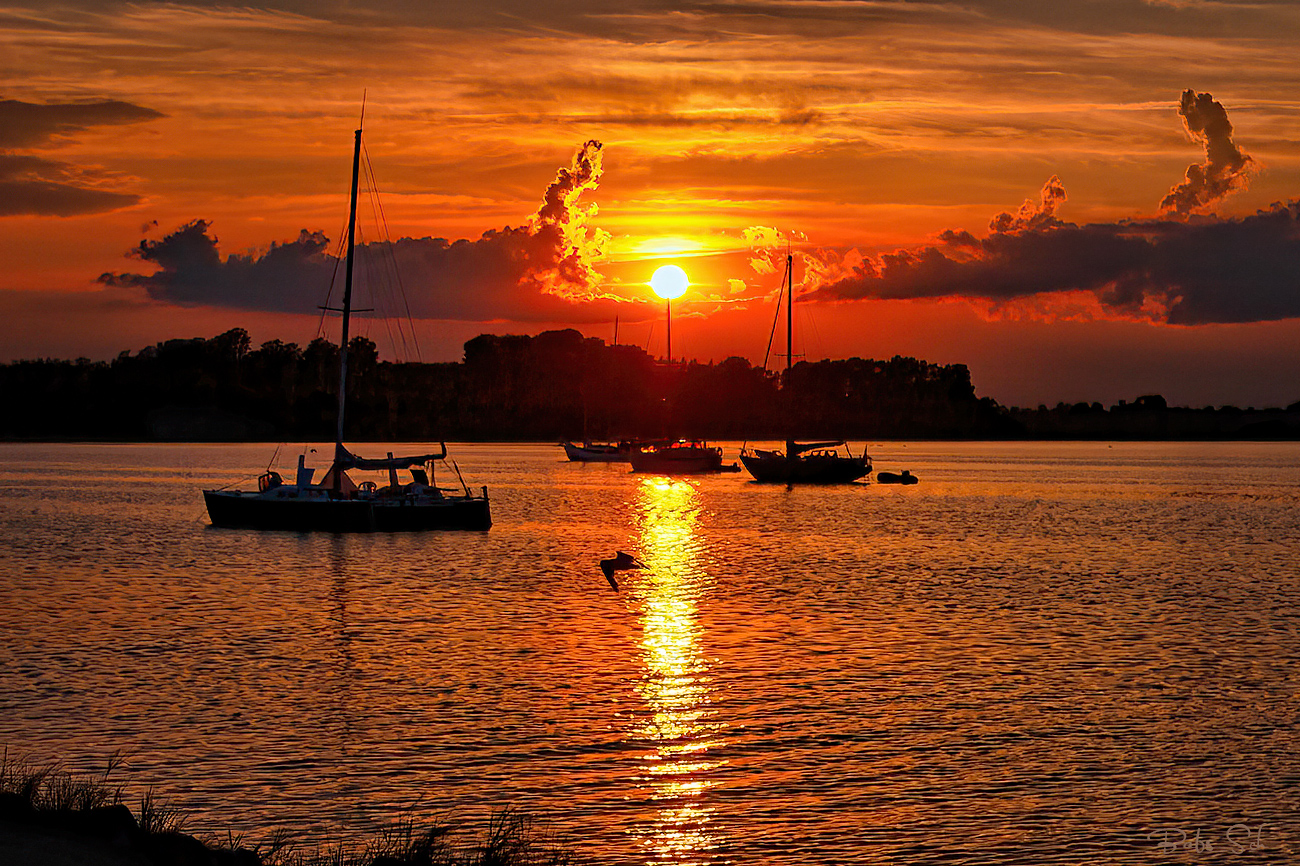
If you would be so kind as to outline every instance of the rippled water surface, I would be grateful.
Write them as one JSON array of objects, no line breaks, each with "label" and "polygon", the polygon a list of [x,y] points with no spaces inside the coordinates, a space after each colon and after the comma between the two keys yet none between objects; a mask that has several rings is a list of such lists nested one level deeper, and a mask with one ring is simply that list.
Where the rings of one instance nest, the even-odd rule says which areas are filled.
[{"label": "rippled water surface", "polygon": [[[487,533],[340,536],[219,530],[206,525],[199,489],[245,478],[270,457],[271,446],[2,445],[0,453],[0,744],[13,754],[89,771],[115,750],[127,753],[131,791],[153,786],[164,801],[190,810],[190,829],[230,829],[256,839],[281,826],[324,842],[365,837],[407,809],[474,822],[507,805],[545,820],[591,862],[700,864],[1300,862],[1300,446],[1289,444],[1084,444],[888,443],[872,446],[878,469],[912,469],[920,485],[783,489],[731,475],[676,481],[630,474],[624,465],[569,465],[554,445],[463,445],[452,450],[469,483],[489,485],[496,525]],[[638,554],[650,568],[621,574],[622,593],[611,593],[596,563],[620,549]],[[1158,847],[1200,833],[1200,852]]]}]

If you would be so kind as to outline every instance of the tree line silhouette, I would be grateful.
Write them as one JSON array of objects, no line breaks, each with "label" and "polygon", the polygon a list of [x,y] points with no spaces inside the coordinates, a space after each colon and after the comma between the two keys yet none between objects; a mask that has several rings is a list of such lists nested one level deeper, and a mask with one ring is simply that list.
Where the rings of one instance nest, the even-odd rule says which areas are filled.
[{"label": "tree line silhouette", "polygon": [[[968,368],[897,356],[885,361],[858,358],[797,363],[788,374],[769,372],[735,356],[715,364],[664,364],[634,345],[610,345],[570,329],[529,336],[481,335],[465,343],[462,363],[381,362],[375,343],[361,336],[350,340],[346,436],[350,441],[537,440],[681,437],[720,439],[846,438],[859,439],[926,438],[1295,438],[1300,435],[1300,402],[1284,410],[1170,409],[1157,394],[1106,409],[1099,404],[1060,404],[1054,409],[1008,409],[975,393]],[[0,387],[11,410],[0,417],[0,437],[11,439],[100,439],[130,441],[330,441],[335,433],[339,347],[320,337],[303,347],[273,339],[254,349],[246,331],[236,328],[212,338],[174,339],[108,361],[24,360],[0,366]]]}]

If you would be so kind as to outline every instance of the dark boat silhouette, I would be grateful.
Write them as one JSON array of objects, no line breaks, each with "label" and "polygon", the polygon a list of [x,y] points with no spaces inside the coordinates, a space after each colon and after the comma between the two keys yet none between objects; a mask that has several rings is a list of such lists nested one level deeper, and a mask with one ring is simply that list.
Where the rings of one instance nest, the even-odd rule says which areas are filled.
[{"label": "dark boat silhouette", "polygon": [[711,446],[705,441],[680,439],[647,443],[630,455],[632,470],[638,472],[670,475],[679,474],[701,474],[739,471],[739,467],[734,464],[723,465],[723,456],[721,447]]},{"label": "dark boat silhouette", "polygon": [[[853,456],[843,440],[800,444],[787,439],[785,451],[749,449],[741,453],[741,461],[757,482],[795,484],[833,484],[854,482],[868,475],[871,470],[870,458],[865,453],[860,457]],[[841,446],[849,453],[840,453]]]},{"label": "dark boat silhouette", "polygon": [[[440,443],[438,453],[368,459],[349,452],[344,443],[348,347],[352,294],[354,247],[362,130],[355,131],[344,294],[341,312],[340,374],[335,447],[332,464],[319,483],[313,483],[314,472],[300,456],[296,478],[290,485],[276,472],[268,470],[258,478],[258,491],[219,489],[202,491],[213,526],[276,530],[351,532],[442,530],[448,529],[487,530],[492,523],[486,486],[476,495],[461,480],[460,490],[443,490],[435,484],[434,464],[447,458],[446,443]],[[369,481],[358,484],[347,474],[352,470],[376,470],[388,473],[385,486]],[[408,471],[410,482],[399,482],[398,471]]]},{"label": "dark boat silhouette", "polygon": [[[792,439],[786,439],[784,451],[743,448],[739,458],[756,482],[791,484],[836,484],[853,482],[869,475],[873,466],[865,448],[861,456],[854,456],[843,439],[799,444]],[[787,343],[786,388],[791,386],[793,318],[793,256],[788,254],[782,289],[788,290],[787,311]]]},{"label": "dark boat silhouette", "polygon": [[570,441],[560,442],[570,462],[630,462],[630,454],[639,447],[636,442],[624,441],[609,443],[600,443],[584,440],[580,445]]}]

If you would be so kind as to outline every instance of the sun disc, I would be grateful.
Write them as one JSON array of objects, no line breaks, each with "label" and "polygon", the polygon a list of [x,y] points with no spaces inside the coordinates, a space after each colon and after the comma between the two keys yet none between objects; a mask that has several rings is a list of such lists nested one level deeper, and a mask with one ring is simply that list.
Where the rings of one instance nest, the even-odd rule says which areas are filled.
[{"label": "sun disc", "polygon": [[659,297],[668,300],[677,298],[684,294],[689,285],[689,280],[684,270],[676,265],[667,265],[659,268],[655,271],[650,281],[650,286]]}]

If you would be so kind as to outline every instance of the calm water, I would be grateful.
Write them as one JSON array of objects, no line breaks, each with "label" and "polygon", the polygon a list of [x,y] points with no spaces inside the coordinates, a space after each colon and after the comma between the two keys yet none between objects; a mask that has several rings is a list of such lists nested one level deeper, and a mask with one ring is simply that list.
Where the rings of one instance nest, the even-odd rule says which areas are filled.
[{"label": "calm water", "polygon": [[[676,482],[630,474],[624,465],[568,465],[556,446],[458,446],[452,450],[470,483],[490,486],[496,525],[489,533],[341,536],[215,530],[206,525],[199,489],[249,476],[271,456],[268,446],[0,445],[0,744],[14,754],[89,771],[115,751],[126,752],[132,793],[154,785],[163,800],[192,811],[189,829],[234,830],[255,840],[282,826],[322,842],[365,836],[406,810],[476,822],[498,807],[517,806],[547,823],[593,862],[605,864],[960,864],[1300,862],[1300,446],[1289,444],[884,444],[872,448],[879,469],[912,469],[922,484],[785,490],[731,475]],[[611,593],[596,564],[619,549],[638,553],[651,569],[621,574],[624,592]],[[1213,850],[1161,851],[1181,831]]]}]

